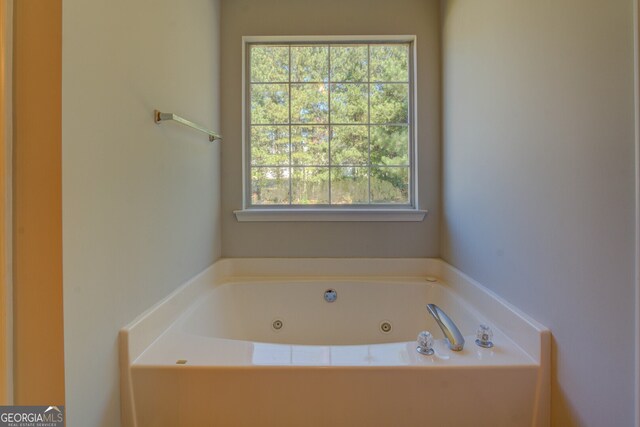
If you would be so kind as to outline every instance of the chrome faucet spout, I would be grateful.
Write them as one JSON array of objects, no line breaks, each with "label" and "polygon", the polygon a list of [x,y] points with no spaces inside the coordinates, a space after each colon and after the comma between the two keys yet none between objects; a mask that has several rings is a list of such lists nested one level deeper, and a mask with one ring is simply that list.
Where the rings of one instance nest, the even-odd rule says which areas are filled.
[{"label": "chrome faucet spout", "polygon": [[454,351],[460,351],[463,349],[465,341],[461,333],[455,324],[442,309],[435,304],[427,304],[427,309],[439,326],[448,342],[449,348]]}]

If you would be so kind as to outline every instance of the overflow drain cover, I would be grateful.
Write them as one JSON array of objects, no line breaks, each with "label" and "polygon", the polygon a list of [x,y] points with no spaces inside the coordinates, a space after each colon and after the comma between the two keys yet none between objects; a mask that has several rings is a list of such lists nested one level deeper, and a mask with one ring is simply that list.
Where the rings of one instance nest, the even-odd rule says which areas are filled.
[{"label": "overflow drain cover", "polygon": [[329,289],[324,292],[324,297],[325,301],[331,303],[336,301],[337,299],[337,291],[333,289]]}]

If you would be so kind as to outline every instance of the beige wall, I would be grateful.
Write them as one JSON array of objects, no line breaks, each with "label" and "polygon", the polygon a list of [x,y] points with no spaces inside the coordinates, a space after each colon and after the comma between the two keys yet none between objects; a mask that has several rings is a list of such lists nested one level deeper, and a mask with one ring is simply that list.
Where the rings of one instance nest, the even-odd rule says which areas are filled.
[{"label": "beige wall", "polygon": [[444,108],[443,203],[443,257],[549,327],[553,333],[552,374],[552,417],[554,426],[629,426],[633,424],[634,296],[634,167],[633,12],[630,0],[574,0],[555,2],[531,0],[448,0],[443,15]]},{"label": "beige wall", "polygon": [[[439,13],[439,2],[435,0],[327,0],[320,2],[313,0],[222,0],[221,49],[224,60],[221,65],[222,95],[223,166],[222,184],[223,255],[229,257],[273,256],[282,257],[413,257],[437,256],[439,249],[439,216],[440,178],[439,49],[438,23]],[[233,211],[242,208],[242,36],[253,35],[381,35],[385,34],[417,34],[418,98],[418,164],[421,174],[419,190],[420,208],[431,211],[423,222],[352,223],[237,223]]]},{"label": "beige wall", "polygon": [[14,118],[13,122],[14,148],[13,166],[14,216],[13,276],[14,280],[14,403],[21,405],[65,404],[63,329],[62,265],[61,127],[61,52],[62,4],[60,0],[37,1],[16,1],[14,5],[14,53],[13,62]]},{"label": "beige wall", "polygon": [[153,124],[153,109],[175,113],[219,130],[219,6],[216,0],[190,0],[177,3],[170,0],[125,1],[65,0],[63,11],[63,187],[65,340],[68,426],[114,427],[120,425],[117,333],[119,329],[218,258],[220,254],[219,184],[220,163],[219,143],[209,144],[207,136],[175,123]]}]

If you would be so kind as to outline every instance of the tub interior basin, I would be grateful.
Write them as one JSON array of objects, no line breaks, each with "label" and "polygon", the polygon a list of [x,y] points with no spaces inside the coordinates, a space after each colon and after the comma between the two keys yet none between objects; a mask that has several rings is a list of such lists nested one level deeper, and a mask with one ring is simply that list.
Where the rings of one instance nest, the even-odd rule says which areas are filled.
[{"label": "tub interior basin", "polygon": [[[476,313],[461,300],[441,285],[423,280],[405,281],[346,280],[330,281],[297,280],[279,281],[242,281],[227,283],[215,288],[202,298],[182,320],[180,328],[185,333],[207,337],[265,343],[309,345],[358,345],[413,341],[421,330],[428,330],[436,337],[442,337],[442,332],[426,308],[427,303],[435,303],[445,311],[465,336],[474,334],[481,320]],[[335,291],[336,298],[334,302],[327,302],[324,294],[329,290]]]}]

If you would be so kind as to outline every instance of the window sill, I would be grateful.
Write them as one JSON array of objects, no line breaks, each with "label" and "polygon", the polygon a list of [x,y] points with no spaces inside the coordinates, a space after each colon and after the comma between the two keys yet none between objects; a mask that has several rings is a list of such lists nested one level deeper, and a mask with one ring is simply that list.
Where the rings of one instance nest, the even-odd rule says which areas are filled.
[{"label": "window sill", "polygon": [[407,209],[379,209],[371,210],[349,209],[246,209],[233,211],[236,217],[238,222],[418,222],[422,221],[428,212],[427,210]]}]

